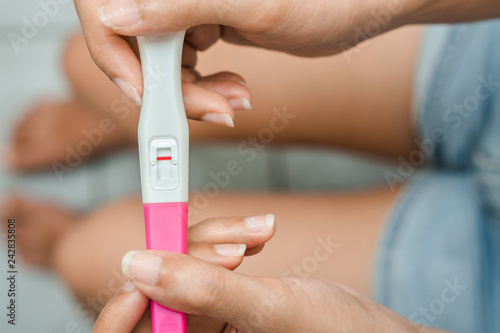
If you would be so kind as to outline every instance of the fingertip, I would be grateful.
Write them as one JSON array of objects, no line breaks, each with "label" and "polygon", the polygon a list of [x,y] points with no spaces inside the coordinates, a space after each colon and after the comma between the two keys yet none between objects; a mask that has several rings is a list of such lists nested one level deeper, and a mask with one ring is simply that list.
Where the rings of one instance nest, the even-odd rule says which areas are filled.
[{"label": "fingertip", "polygon": [[114,296],[106,305],[99,316],[94,326],[93,333],[108,332],[131,332],[140,320],[146,309],[149,303],[149,299],[144,295],[129,281],[114,295]]},{"label": "fingertip", "polygon": [[133,283],[129,280],[122,286],[121,290],[125,292],[131,292],[135,290],[136,290],[136,289]]},{"label": "fingertip", "polygon": [[249,99],[247,98],[236,98],[234,99],[230,99],[228,100],[229,104],[233,107],[234,110],[250,110],[252,109],[252,105]]},{"label": "fingertip", "polygon": [[114,83],[126,97],[134,103],[137,107],[141,107],[142,105],[142,100],[137,90],[133,85],[126,81],[120,78],[113,78],[112,80]]},{"label": "fingertip", "polygon": [[246,249],[246,244],[231,244],[217,243],[218,244],[209,243],[191,242],[188,247],[188,254],[193,257],[209,262],[213,263],[232,270],[239,266],[243,260]]},{"label": "fingertip", "polygon": [[216,253],[217,253],[222,256],[227,257],[242,257],[245,253],[247,247],[246,244],[214,244],[213,247]]},{"label": "fingertip", "polygon": [[227,114],[223,113],[208,113],[204,115],[203,115],[201,119],[203,121],[209,122],[220,125],[228,127],[233,128],[235,127],[234,122],[231,116]]},{"label": "fingertip", "polygon": [[254,232],[268,232],[266,231],[274,230],[275,222],[275,216],[272,214],[265,214],[267,215],[254,216],[248,217],[244,219],[246,227],[251,231]]},{"label": "fingertip", "polygon": [[105,13],[105,7],[107,6],[100,6],[97,11],[98,17],[103,24],[107,27],[113,30],[119,30],[119,27],[113,25],[107,17]]},{"label": "fingertip", "polygon": [[196,84],[185,84],[183,86],[183,95],[186,112],[189,118],[209,122],[227,127],[234,127],[234,110],[229,103],[226,97],[218,92],[205,88]]},{"label": "fingertip", "polygon": [[119,89],[126,97],[139,107],[142,105],[142,95],[143,91],[142,72],[141,64],[130,43],[125,39],[129,37],[120,36],[111,31],[106,34],[86,36],[87,44],[92,58],[97,65]]}]

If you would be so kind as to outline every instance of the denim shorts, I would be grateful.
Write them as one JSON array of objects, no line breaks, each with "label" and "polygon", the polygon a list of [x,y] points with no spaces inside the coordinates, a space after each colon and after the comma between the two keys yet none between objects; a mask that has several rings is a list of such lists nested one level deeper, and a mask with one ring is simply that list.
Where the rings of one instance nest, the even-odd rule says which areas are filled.
[{"label": "denim shorts", "polygon": [[414,107],[421,141],[426,143],[422,150],[428,157],[428,168],[411,178],[387,221],[379,249],[375,278],[375,293],[377,301],[416,323],[457,332],[500,332],[500,19],[466,24],[428,26],[424,34],[415,75],[414,92]]}]

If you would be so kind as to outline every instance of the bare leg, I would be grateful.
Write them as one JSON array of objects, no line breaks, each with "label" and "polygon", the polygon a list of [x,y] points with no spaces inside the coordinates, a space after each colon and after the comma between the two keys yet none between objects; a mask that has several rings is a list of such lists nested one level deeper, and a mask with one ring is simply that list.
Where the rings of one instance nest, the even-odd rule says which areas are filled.
[{"label": "bare leg", "polygon": [[[232,131],[200,124],[191,126],[193,138],[238,139],[253,135],[269,122],[269,109],[289,105],[289,110],[300,118],[285,130],[277,134],[277,142],[300,142],[340,146],[388,156],[406,155],[413,149],[410,110],[410,94],[412,68],[418,37],[418,29],[409,28],[382,36],[363,51],[350,66],[341,57],[300,61],[283,56],[258,55],[247,49],[240,49],[255,62],[261,57],[269,67],[260,72],[269,74],[271,69],[281,69],[274,80],[257,85],[256,69],[241,71],[249,77],[249,84],[254,87],[256,98],[255,111],[240,114],[240,129]],[[251,215],[272,212],[276,214],[279,225],[277,238],[259,258],[267,258],[268,264],[257,257],[251,260],[242,268],[245,273],[279,275],[297,266],[305,267],[304,260],[312,255],[319,244],[318,236],[328,243],[328,237],[340,246],[326,259],[297,274],[308,274],[312,277],[328,279],[349,285],[369,295],[371,265],[378,231],[397,194],[385,189],[362,194],[274,195],[221,195],[211,201],[209,208],[196,217],[232,215]],[[55,259],[55,267],[80,297],[97,294],[104,287],[114,272],[119,271],[120,258],[127,250],[144,248],[144,242],[141,203],[137,200],[133,202],[115,204],[100,211],[68,232],[59,244]],[[242,63],[242,58],[228,53],[224,66],[229,65],[231,57]],[[385,52],[385,48],[395,52],[392,59]],[[303,82],[315,82],[309,86]],[[264,99],[266,95],[276,99]],[[300,73],[295,77],[291,71]]]},{"label": "bare leg", "polygon": [[[331,280],[351,286],[366,294],[370,295],[370,284],[373,258],[379,231],[397,194],[386,189],[362,193],[344,194],[317,194],[313,195],[297,194],[223,194],[211,201],[209,207],[196,216],[190,223],[197,222],[209,217],[220,216],[248,216],[272,213],[276,214],[277,233],[262,254],[247,259],[239,271],[248,274],[257,275],[278,276],[288,274]],[[120,261],[122,256],[129,250],[145,249],[144,228],[141,203],[138,197],[110,205],[86,218],[67,232],[58,244],[54,259],[56,270],[66,281],[80,299],[95,298],[114,280],[121,275]]]},{"label": "bare leg", "polygon": [[305,59],[252,48],[237,47],[221,43],[200,56],[200,73],[228,70],[241,74],[246,80],[254,96],[253,102],[254,110],[250,112],[239,112],[235,120],[236,130],[220,128],[216,130],[199,123],[191,123],[192,137],[220,139],[230,137],[236,140],[256,134],[264,127],[269,127],[273,108],[281,109],[286,107],[289,112],[298,116],[283,131],[276,134],[275,143],[291,143],[323,145],[346,148],[391,157],[409,154],[414,148],[412,119],[410,108],[414,65],[420,37],[421,27],[406,27],[378,37],[370,42],[358,55],[354,55],[350,64],[343,54],[332,57],[316,59]]},{"label": "bare leg", "polygon": [[137,126],[140,114],[140,110],[135,104],[131,103],[96,65],[91,59],[82,34],[80,33],[70,39],[64,55],[64,66],[66,74],[72,85],[75,99],[92,111],[98,114],[102,117],[109,117],[124,132],[128,133],[128,137],[129,141],[136,142],[137,134]]},{"label": "bare leg", "polygon": [[211,216],[250,216],[258,214],[272,213],[276,215],[277,232],[260,255],[245,260],[239,271],[251,275],[274,276],[290,275],[330,280],[350,286],[367,295],[371,295],[372,266],[380,230],[399,192],[393,192],[386,188],[356,193],[322,194],[224,194],[211,201],[207,209],[203,210],[195,219],[204,219]]},{"label": "bare leg", "polygon": [[[255,134],[264,127],[269,127],[273,108],[282,109],[286,107],[289,112],[297,116],[284,130],[276,133],[275,143],[289,143],[312,144],[340,147],[391,157],[407,154],[414,149],[413,132],[410,110],[411,91],[415,59],[421,27],[407,27],[383,35],[371,41],[359,54],[353,55],[352,62],[348,62],[344,55],[318,59],[305,59],[263,50],[220,43],[201,55],[199,69],[204,74],[227,70],[243,74],[254,94],[254,110],[237,113],[236,129],[228,129],[197,122],[190,122],[191,138],[194,142],[210,140],[239,140]],[[120,93],[91,60],[82,37],[77,35],[70,43],[66,55],[66,71],[75,89],[76,96],[103,114],[118,115],[111,106],[123,103]],[[129,106],[129,120],[125,125],[132,130],[131,136],[135,139],[135,131],[139,112],[137,108]]]}]

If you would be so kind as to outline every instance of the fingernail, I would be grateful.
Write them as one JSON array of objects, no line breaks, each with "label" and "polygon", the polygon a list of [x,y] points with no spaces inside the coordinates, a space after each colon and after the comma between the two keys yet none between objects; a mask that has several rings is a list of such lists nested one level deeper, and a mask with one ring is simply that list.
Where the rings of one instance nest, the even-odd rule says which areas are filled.
[{"label": "fingernail", "polygon": [[136,3],[132,0],[112,0],[106,5],[98,8],[98,15],[103,24],[112,29],[115,30],[132,26],[140,22],[140,17],[138,9]]},{"label": "fingernail", "polygon": [[229,99],[228,101],[233,108],[233,109],[238,110],[251,110],[252,108],[252,106],[250,102],[247,98],[239,98],[237,99]]},{"label": "fingernail", "polygon": [[228,114],[218,113],[208,113],[203,116],[202,119],[204,121],[210,122],[221,125],[233,128],[234,127],[234,123],[232,118]]},{"label": "fingernail", "polygon": [[223,256],[230,257],[238,257],[243,256],[246,250],[246,245],[244,244],[216,244],[214,245],[213,246],[215,251],[219,254]]},{"label": "fingernail", "polygon": [[138,107],[141,107],[142,103],[140,96],[135,88],[129,83],[119,78],[114,78],[113,81],[115,84],[125,96],[135,103]]},{"label": "fingernail", "polygon": [[129,292],[135,289],[135,287],[131,281],[127,281],[122,287],[121,289],[124,291]]},{"label": "fingernail", "polygon": [[248,228],[249,229],[253,231],[265,231],[270,229],[273,228],[275,219],[274,215],[270,214],[266,215],[252,217],[245,218],[245,222]]},{"label": "fingernail", "polygon": [[161,267],[162,262],[162,258],[156,255],[146,252],[134,251],[130,251],[123,257],[122,262],[122,270],[125,275],[132,280],[140,282],[151,285],[155,285],[158,279],[159,274]]}]

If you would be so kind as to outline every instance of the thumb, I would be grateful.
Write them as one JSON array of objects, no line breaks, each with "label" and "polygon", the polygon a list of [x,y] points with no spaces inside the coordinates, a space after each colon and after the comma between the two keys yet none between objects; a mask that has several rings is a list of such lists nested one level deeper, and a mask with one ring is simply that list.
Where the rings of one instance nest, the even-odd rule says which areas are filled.
[{"label": "thumb", "polygon": [[258,328],[267,327],[266,322],[273,320],[264,318],[261,311],[257,311],[264,301],[268,300],[271,292],[270,288],[258,278],[249,277],[233,272],[214,264],[183,254],[155,251],[131,251],[124,256],[122,263],[123,271],[141,292],[156,302],[170,309],[191,314],[208,316],[228,323],[243,331],[264,331]]},{"label": "thumb", "polygon": [[241,14],[234,8],[238,2],[237,7],[247,7],[244,1],[220,0],[153,0],[113,0],[98,9],[99,17],[104,24],[122,35],[134,36],[145,35],[155,35],[169,33],[188,29],[193,26],[204,24],[216,24],[229,25],[233,22],[237,22]]}]

